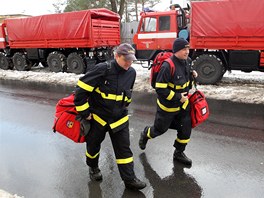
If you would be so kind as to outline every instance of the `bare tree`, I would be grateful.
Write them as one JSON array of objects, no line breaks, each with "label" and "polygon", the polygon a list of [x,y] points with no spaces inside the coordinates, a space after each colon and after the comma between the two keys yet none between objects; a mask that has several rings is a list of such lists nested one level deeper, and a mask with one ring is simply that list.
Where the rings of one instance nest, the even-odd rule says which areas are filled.
[{"label": "bare tree", "polygon": [[66,0],[56,0],[55,3],[52,4],[54,8],[55,13],[62,13],[64,8],[66,4]]},{"label": "bare tree", "polygon": [[[138,19],[138,4],[142,3],[142,9],[147,2],[149,5],[153,5],[156,3],[161,1],[159,0],[93,0],[95,1],[87,0],[58,0],[58,2],[64,1],[63,2],[63,7],[65,6],[64,12],[83,10],[94,8],[107,8],[119,14],[121,19],[122,19],[124,13],[127,17],[127,13],[124,12],[130,12],[125,9],[125,7],[129,4],[135,5],[136,19],[137,21]],[[60,10],[62,6],[60,3],[55,4],[57,3],[53,4],[54,8],[55,8],[55,12],[62,12],[62,10]]]}]

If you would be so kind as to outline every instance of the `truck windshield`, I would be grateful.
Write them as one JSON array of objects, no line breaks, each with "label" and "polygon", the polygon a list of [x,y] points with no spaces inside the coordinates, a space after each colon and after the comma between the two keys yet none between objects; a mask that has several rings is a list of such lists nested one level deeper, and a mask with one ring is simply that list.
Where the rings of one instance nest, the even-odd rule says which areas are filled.
[{"label": "truck windshield", "polygon": [[144,32],[155,32],[156,30],[157,19],[153,17],[146,17],[143,21],[141,28],[141,30],[139,31]]}]

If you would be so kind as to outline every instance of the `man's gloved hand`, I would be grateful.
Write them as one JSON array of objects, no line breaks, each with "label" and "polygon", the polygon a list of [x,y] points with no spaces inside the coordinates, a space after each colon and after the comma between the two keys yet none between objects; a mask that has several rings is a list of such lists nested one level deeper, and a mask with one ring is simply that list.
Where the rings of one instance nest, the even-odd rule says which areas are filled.
[{"label": "man's gloved hand", "polygon": [[91,127],[91,124],[89,120],[83,119],[80,121],[81,125],[80,133],[82,136],[86,136],[89,132]]},{"label": "man's gloved hand", "polygon": [[91,126],[91,124],[89,120],[84,118],[80,115],[77,115],[76,118],[76,120],[80,121],[80,134],[81,136],[85,136],[89,133]]}]

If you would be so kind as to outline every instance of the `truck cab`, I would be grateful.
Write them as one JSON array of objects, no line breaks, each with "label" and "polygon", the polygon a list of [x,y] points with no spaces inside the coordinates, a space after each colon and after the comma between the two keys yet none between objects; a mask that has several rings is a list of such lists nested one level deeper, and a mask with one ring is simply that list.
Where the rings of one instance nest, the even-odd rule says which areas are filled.
[{"label": "truck cab", "polygon": [[[138,60],[146,61],[150,62],[155,59],[156,55],[162,51],[171,51],[173,42],[178,37],[184,38],[190,42],[190,52],[189,56],[193,60],[192,65],[198,74],[197,81],[201,84],[216,84],[221,80],[226,71],[239,70],[246,72],[256,71],[260,71],[264,72],[264,38],[263,17],[264,1],[252,0],[249,5],[247,0],[231,1],[213,0],[215,1],[192,1],[190,7],[182,9],[179,5],[174,10],[159,12],[145,12],[141,13],[141,18],[137,32],[133,38],[134,46],[136,50],[136,55]],[[191,15],[188,14],[191,8]]]},{"label": "truck cab", "polygon": [[146,12],[142,12],[141,17],[137,31],[133,38],[133,41],[136,52],[137,59],[144,61],[154,60],[155,56],[161,51],[171,51],[173,42],[178,36],[180,31],[183,30],[187,31],[187,19],[184,11],[181,7],[177,6],[178,9],[174,10],[167,11],[161,12],[152,12],[154,11]]}]

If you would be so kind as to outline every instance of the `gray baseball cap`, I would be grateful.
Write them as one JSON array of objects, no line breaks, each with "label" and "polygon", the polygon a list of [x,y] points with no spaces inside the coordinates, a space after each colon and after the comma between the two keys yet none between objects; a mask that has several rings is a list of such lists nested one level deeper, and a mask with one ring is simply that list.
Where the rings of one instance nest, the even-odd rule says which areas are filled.
[{"label": "gray baseball cap", "polygon": [[116,49],[115,52],[120,55],[123,55],[127,61],[133,61],[137,60],[135,56],[135,50],[130,44],[126,43],[124,43],[120,44]]}]

